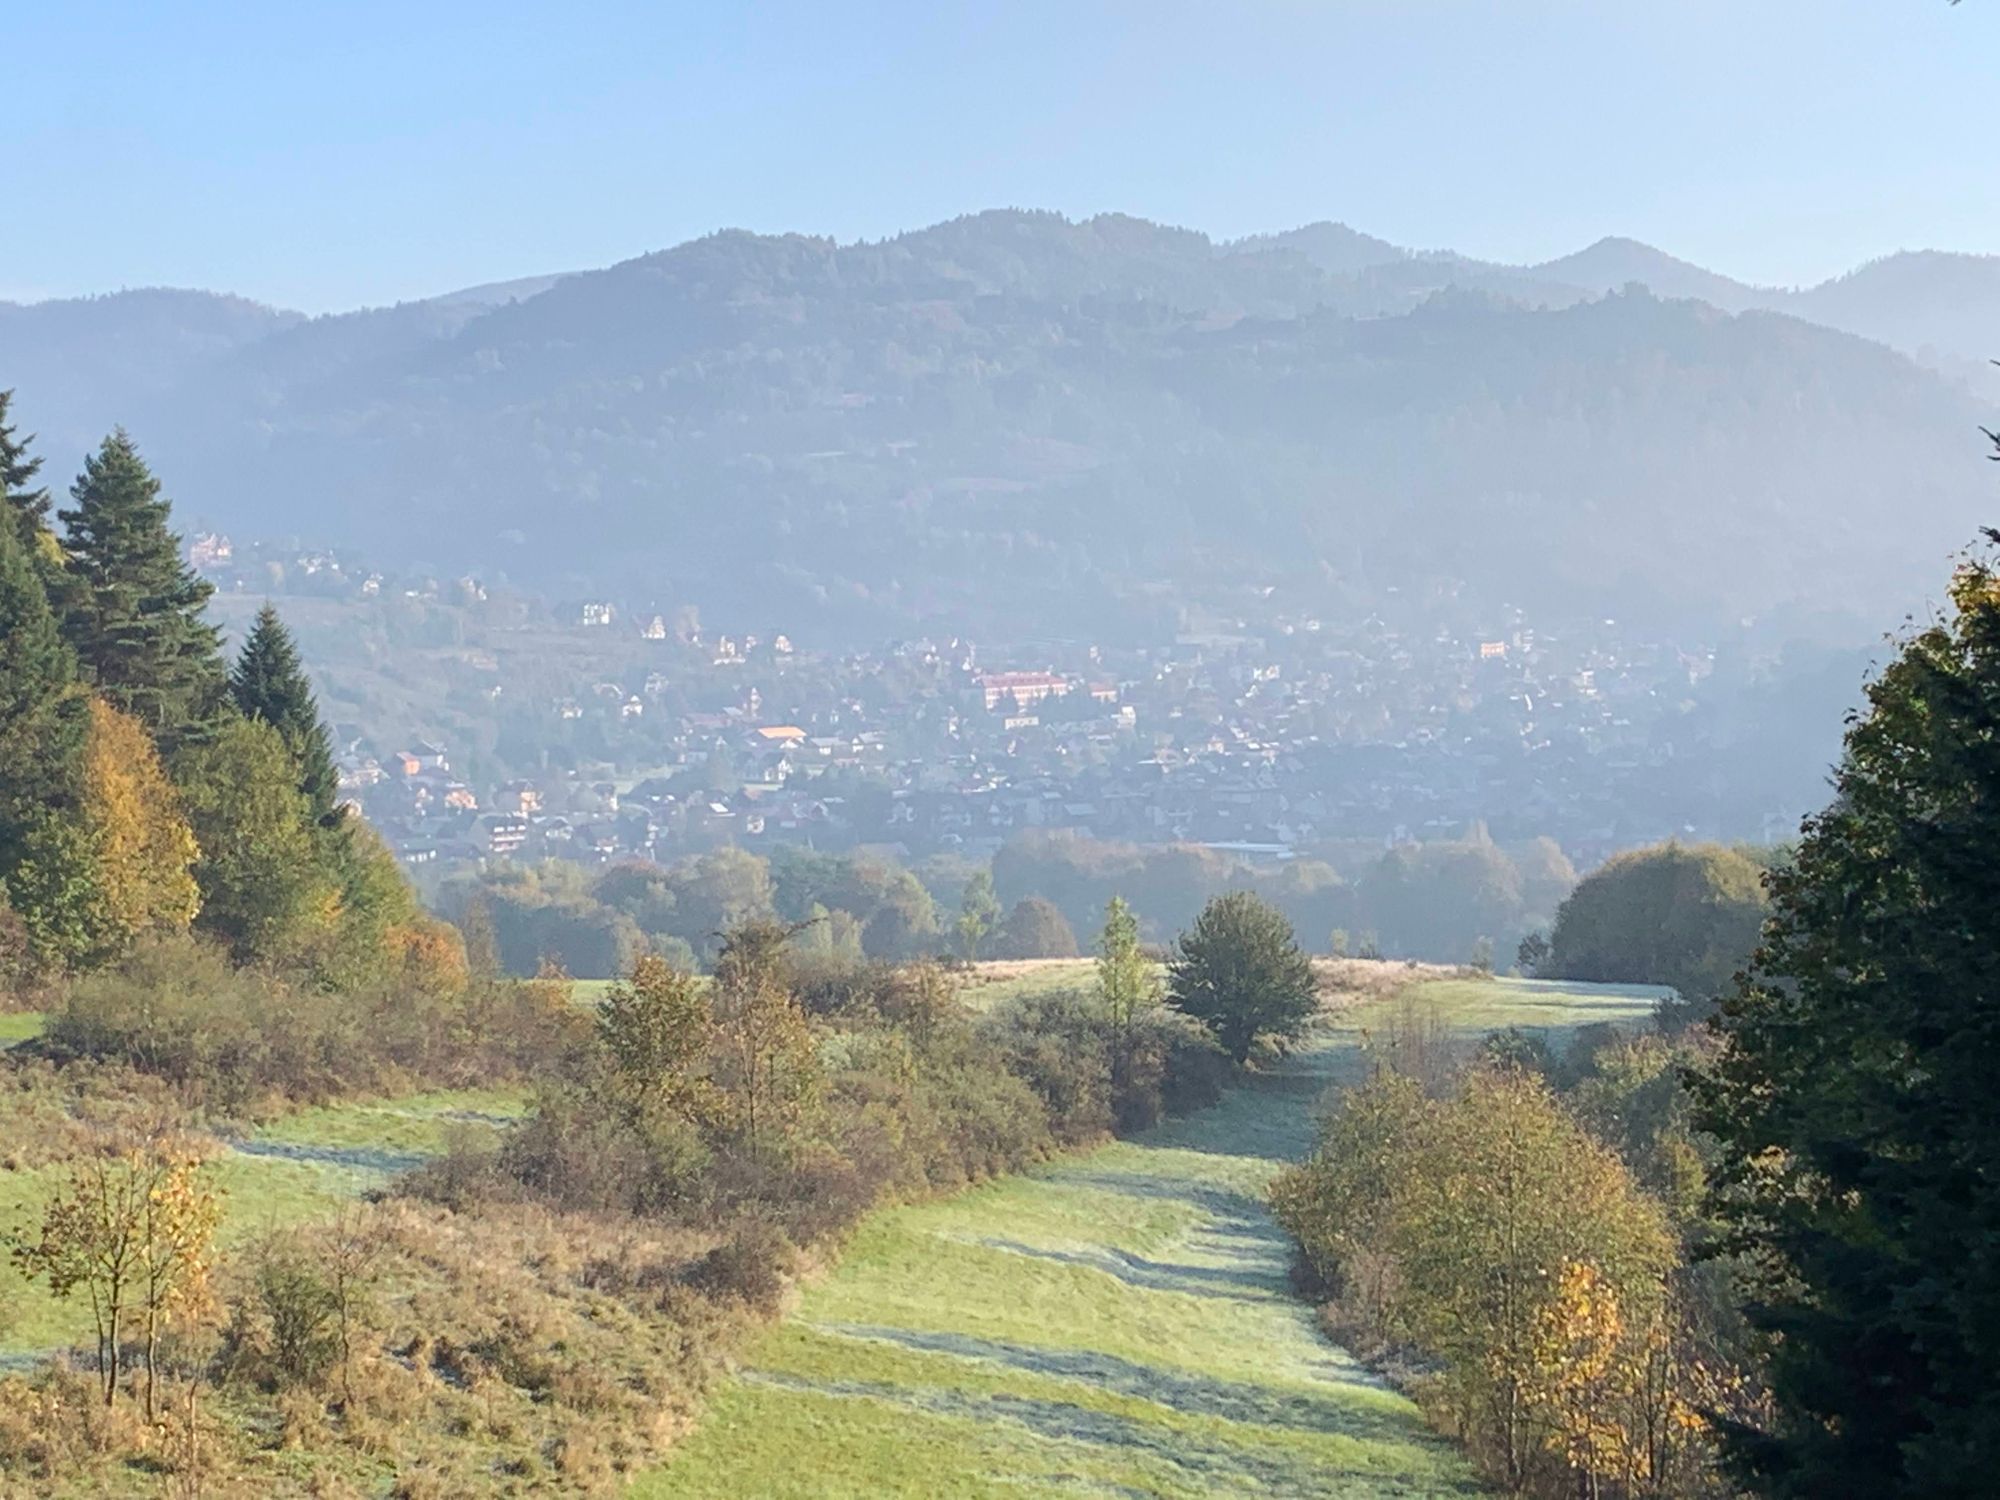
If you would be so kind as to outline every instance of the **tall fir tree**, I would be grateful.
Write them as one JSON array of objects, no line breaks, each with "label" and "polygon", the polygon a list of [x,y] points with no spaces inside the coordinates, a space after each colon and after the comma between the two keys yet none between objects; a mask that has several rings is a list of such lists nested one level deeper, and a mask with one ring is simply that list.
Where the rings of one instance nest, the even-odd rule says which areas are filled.
[{"label": "tall fir tree", "polygon": [[89,920],[96,901],[96,867],[81,826],[84,750],[89,726],[88,698],[77,685],[74,657],[62,639],[38,570],[12,525],[0,525],[0,888],[21,924],[35,966],[60,967],[72,961],[87,947]]},{"label": "tall fir tree", "polygon": [[36,554],[41,534],[47,529],[50,498],[47,489],[35,483],[43,461],[27,453],[33,435],[18,435],[9,420],[14,390],[0,390],[0,497],[5,499],[20,538],[32,556]]},{"label": "tall fir tree", "polygon": [[75,804],[76,768],[86,724],[84,695],[77,689],[75,657],[62,639],[39,572],[13,528],[0,526],[0,878],[30,825]]},{"label": "tall fir tree", "polygon": [[1724,1046],[1712,1072],[1696,1080],[1701,1123],[1722,1146],[1715,1206],[1755,1279],[1748,1315],[1766,1339],[1775,1422],[1725,1434],[1749,1488],[1762,1495],[1906,1497],[1991,1494],[2000,1461],[2000,1003],[2000,570],[1977,559],[1954,580],[1952,615],[1913,637],[1867,691],[1868,711],[1850,727],[1831,807],[1807,822],[1795,861],[1769,877],[1774,910],[1751,974],[1714,1023]]},{"label": "tall fir tree", "polygon": [[340,822],[337,775],[329,735],[291,636],[272,604],[264,604],[230,674],[229,687],[234,704],[245,717],[260,720],[275,728],[297,765],[300,789],[310,801],[314,817],[325,828]]},{"label": "tall fir tree", "polygon": [[178,537],[169,527],[171,506],[129,437],[120,429],[106,439],[71,489],[73,507],[59,512],[66,529],[65,632],[88,678],[108,701],[139,720],[167,752],[210,733],[223,709],[226,683],[217,630],[203,615],[213,588],[181,560]]}]

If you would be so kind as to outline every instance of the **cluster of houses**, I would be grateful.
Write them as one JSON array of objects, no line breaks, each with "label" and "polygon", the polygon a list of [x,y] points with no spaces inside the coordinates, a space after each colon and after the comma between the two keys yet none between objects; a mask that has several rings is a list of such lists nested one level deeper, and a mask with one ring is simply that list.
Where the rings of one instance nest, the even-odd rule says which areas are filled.
[{"label": "cluster of houses", "polygon": [[[557,856],[588,862],[671,858],[721,844],[885,845],[913,857],[948,849],[984,855],[1024,829],[1073,829],[1107,839],[1202,842],[1279,858],[1332,840],[1436,838],[1481,819],[1500,836],[1553,835],[1580,860],[1642,839],[1691,832],[1677,778],[1690,748],[1667,730],[1713,665],[1707,652],[1622,637],[1611,623],[1561,637],[1537,631],[1517,614],[1485,629],[1403,628],[1374,616],[1338,629],[1309,616],[1193,633],[1144,650],[1057,646],[990,667],[966,640],[903,642],[874,653],[801,653],[786,636],[709,638],[679,630],[672,662],[550,701],[544,711],[555,726],[595,727],[597,755],[476,786],[454,775],[447,748],[420,738],[395,747],[350,743],[342,765],[348,792],[411,864]],[[642,634],[666,622],[587,603],[574,616],[577,628]]]}]

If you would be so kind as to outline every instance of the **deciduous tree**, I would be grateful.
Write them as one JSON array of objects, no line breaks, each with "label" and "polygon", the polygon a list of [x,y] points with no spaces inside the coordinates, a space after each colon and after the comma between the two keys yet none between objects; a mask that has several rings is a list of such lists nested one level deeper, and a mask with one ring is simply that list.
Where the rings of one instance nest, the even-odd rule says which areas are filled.
[{"label": "deciduous tree", "polygon": [[1250,892],[1233,892],[1211,899],[1190,929],[1179,937],[1169,965],[1169,991],[1175,1007],[1207,1026],[1227,1053],[1240,1065],[1261,1038],[1283,1045],[1297,1037],[1316,1007],[1316,992],[1310,962],[1297,943],[1291,925],[1280,912]]},{"label": "deciduous tree", "polygon": [[1161,1003],[1161,984],[1156,965],[1140,948],[1138,920],[1122,897],[1114,896],[1108,905],[1098,944],[1097,967],[1099,995],[1109,1016],[1121,1033],[1128,1032],[1138,1017]]},{"label": "deciduous tree", "polygon": [[748,922],[725,933],[716,967],[714,1012],[718,1032],[717,1076],[736,1130],[751,1152],[781,1148],[819,1097],[822,1075],[810,1022],[790,987],[785,948],[793,930],[775,921]]},{"label": "deciduous tree", "polygon": [[200,856],[193,870],[201,894],[200,927],[221,939],[240,962],[266,961],[303,952],[313,931],[332,921],[338,912],[338,891],[321,864],[312,806],[298,787],[295,761],[270,723],[231,714],[212,739],[184,750],[174,765]]},{"label": "deciduous tree", "polygon": [[969,963],[977,960],[988,937],[1001,920],[1002,910],[996,897],[991,872],[982,869],[974,873],[965,883],[956,924],[956,933],[961,957]]},{"label": "deciduous tree", "polygon": [[621,1103],[642,1122],[665,1116],[702,1129],[714,1124],[719,1100],[708,1071],[716,1036],[705,983],[696,976],[675,970],[660,956],[645,955],[637,961],[629,978],[610,987],[597,1011],[597,1033],[610,1058]]},{"label": "deciduous tree", "polygon": [[106,957],[149,929],[186,929],[197,914],[201,895],[192,871],[200,852],[182,809],[182,798],[166,774],[157,750],[138,721],[101,700],[92,702],[83,773],[83,822],[95,868],[96,905],[91,917],[93,952]]}]

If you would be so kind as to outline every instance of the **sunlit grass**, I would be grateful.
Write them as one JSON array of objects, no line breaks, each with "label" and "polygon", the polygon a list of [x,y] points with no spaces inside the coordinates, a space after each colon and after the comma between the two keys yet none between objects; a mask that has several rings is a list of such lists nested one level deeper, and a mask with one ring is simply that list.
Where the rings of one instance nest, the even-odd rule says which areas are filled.
[{"label": "sunlit grass", "polygon": [[[1046,1495],[1252,1496],[1435,1496],[1481,1492],[1461,1457],[1426,1428],[1415,1408],[1318,1335],[1310,1310],[1289,1292],[1290,1246],[1263,1206],[1270,1176],[1311,1145],[1313,1106],[1330,1084],[1353,1073],[1362,1032],[1384,1022],[1393,1000],[1333,1014],[1283,1067],[1231,1091],[1216,1108],[1148,1134],[949,1198],[876,1214],[854,1235],[836,1272],[807,1289],[798,1314],[766,1335],[669,1464],[637,1485],[639,1496],[956,1497]],[[1593,1021],[1640,1022],[1656,993],[1478,980],[1427,980],[1408,989],[1464,1038],[1510,1024],[1564,1030]],[[977,1003],[1089,982],[1087,968],[1072,963],[987,973],[969,996]]]},{"label": "sunlit grass", "polygon": [[0,1049],[41,1036],[46,1023],[46,1017],[43,1012],[27,1011],[0,1011]]},{"label": "sunlit grass", "polygon": [[[383,1101],[359,1101],[301,1111],[259,1128],[215,1157],[205,1169],[206,1181],[222,1200],[223,1216],[218,1238],[224,1250],[239,1247],[278,1229],[335,1215],[341,1207],[440,1150],[452,1126],[500,1123],[523,1113],[527,1100],[520,1090],[435,1091]],[[41,1287],[26,1282],[9,1260],[0,1257],[0,1356],[44,1351],[88,1339],[92,1330],[86,1304],[53,1300]],[[0,1174],[0,1238],[32,1235],[48,1198],[63,1182],[63,1168],[56,1166]]]}]

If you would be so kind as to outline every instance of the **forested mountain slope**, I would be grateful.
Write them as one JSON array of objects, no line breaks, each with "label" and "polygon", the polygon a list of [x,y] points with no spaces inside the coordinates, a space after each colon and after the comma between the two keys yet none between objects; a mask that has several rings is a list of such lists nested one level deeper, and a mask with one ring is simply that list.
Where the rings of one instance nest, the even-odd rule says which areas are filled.
[{"label": "forested mountain slope", "polygon": [[[144,379],[94,375],[118,343],[85,338],[127,299],[0,309],[0,375],[59,473],[81,436],[118,409],[193,522],[349,546],[388,561],[706,606],[833,629],[981,628],[1032,617],[1044,631],[1156,630],[1188,587],[1279,584],[1324,609],[1443,579],[1551,613],[1620,609],[1706,627],[1790,602],[1837,602],[1877,616],[1916,604],[1943,557],[1986,518],[1975,400],[1955,382],[1887,348],[1755,306],[1816,310],[1884,337],[1938,330],[1917,273],[1893,260],[1806,295],[1757,291],[1625,241],[1527,269],[1407,252],[1334,224],[1219,247],[1204,236],[1114,215],[1085,221],[1013,211],[976,215],[871,245],[727,232],[595,271],[311,321],[195,294],[140,294]],[[1607,288],[1642,277],[1746,311]],[[2000,263],[1945,257],[1957,296]],[[159,334],[159,297],[185,307],[185,337]]]}]

